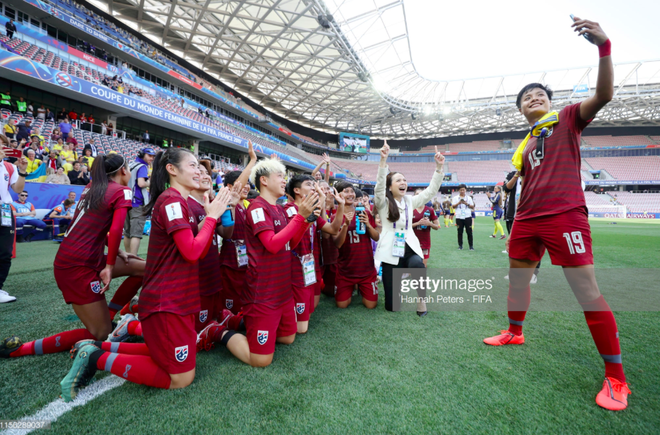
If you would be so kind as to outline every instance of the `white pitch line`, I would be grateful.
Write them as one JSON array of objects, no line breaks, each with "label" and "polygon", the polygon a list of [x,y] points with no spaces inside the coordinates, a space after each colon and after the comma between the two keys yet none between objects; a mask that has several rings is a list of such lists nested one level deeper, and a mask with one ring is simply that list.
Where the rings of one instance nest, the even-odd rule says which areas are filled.
[{"label": "white pitch line", "polygon": [[[112,389],[120,386],[126,382],[125,379],[111,375],[81,390],[77,395],[76,399],[68,403],[64,402],[63,398],[58,398],[33,415],[21,418],[19,421],[23,422],[27,421],[46,420],[53,423],[60,417],[74,408],[85,405],[88,402]],[[10,429],[0,432],[0,435],[21,435],[29,433],[37,429]]]}]

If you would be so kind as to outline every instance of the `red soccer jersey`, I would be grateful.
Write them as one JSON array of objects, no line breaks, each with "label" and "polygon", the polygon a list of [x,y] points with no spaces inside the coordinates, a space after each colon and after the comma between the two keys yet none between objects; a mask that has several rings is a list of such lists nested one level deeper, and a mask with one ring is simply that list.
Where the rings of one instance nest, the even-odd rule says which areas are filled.
[{"label": "red soccer jersey", "polygon": [[[311,224],[297,246],[293,249],[293,253],[291,266],[292,270],[292,279],[293,283],[299,286],[304,286],[304,279],[302,269],[301,257],[313,251],[316,271],[320,271],[319,229],[325,225],[326,221],[320,217],[312,224]],[[291,221],[298,212],[298,206],[294,203],[289,203],[285,205],[285,210],[288,220]]]},{"label": "red soccer jersey", "polygon": [[[332,236],[326,238],[322,237],[321,247],[323,256],[323,265],[327,265],[336,264],[338,259],[339,252],[334,243]],[[330,210],[325,210],[328,217],[328,222],[332,222],[336,213],[336,209]]]},{"label": "red soccer jersey", "polygon": [[103,203],[98,210],[85,210],[86,196],[89,191],[91,184],[86,186],[77,205],[76,211],[57,253],[54,263],[54,267],[64,268],[81,266],[91,268],[100,271],[105,267],[104,254],[107,236],[112,223],[114,210],[120,208],[131,209],[132,195],[131,189],[109,180]]},{"label": "red soccer jersey", "polygon": [[227,240],[223,240],[223,242],[220,253],[220,264],[234,269],[246,271],[246,267],[238,267],[236,246],[234,242],[245,244],[245,235],[246,215],[247,211],[240,200],[239,202],[235,208],[234,219],[235,223],[231,241]]},{"label": "red soccer jersey", "polygon": [[[221,290],[221,281],[219,278],[220,268],[219,270],[217,239],[214,233],[207,255],[199,260],[199,290],[201,296],[211,296],[217,293]],[[188,198],[188,203],[189,209],[194,218],[198,228],[200,223],[205,219],[206,213],[203,205],[190,195]]]},{"label": "red soccer jersey", "polygon": [[581,159],[580,148],[581,132],[591,122],[580,119],[580,103],[564,107],[559,114],[559,123],[554,126],[551,136],[545,139],[543,159],[537,160],[533,156],[537,143],[537,138],[531,137],[523,153],[523,168],[520,174],[524,177],[522,191],[515,216],[516,220],[528,219],[546,215],[559,213],[580,207],[586,207],[585,197],[581,184]]},{"label": "red soccer jersey", "polygon": [[[431,227],[427,226],[427,228],[423,229],[419,226],[413,228],[415,234],[419,240],[421,249],[431,249],[431,244],[430,235]],[[420,213],[416,208],[413,212],[413,224],[421,220],[426,212],[431,212],[428,218],[431,222],[437,219],[437,217],[434,211],[431,207],[425,206],[423,210]]]},{"label": "red soccer jersey", "polygon": [[[338,266],[338,271],[344,278],[353,279],[364,279],[372,276],[375,269],[373,248],[371,243],[371,239],[367,229],[366,233],[361,235],[356,233],[356,217],[354,216],[350,223],[344,243],[339,249]],[[369,214],[369,220],[372,227],[376,228],[376,223],[372,214]]]},{"label": "red soccer jersey", "polygon": [[279,252],[275,254],[270,253],[263,245],[258,236],[263,231],[272,230],[276,234],[287,226],[288,220],[283,207],[279,205],[270,205],[263,197],[258,197],[251,202],[247,211],[245,231],[247,252],[249,261],[246,274],[247,288],[245,294],[245,303],[259,303],[271,308],[278,308],[292,298],[291,277],[291,255],[289,243]]},{"label": "red soccer jersey", "polygon": [[160,195],[152,211],[152,223],[143,286],[140,296],[140,318],[146,318],[152,313],[167,312],[183,316],[195,313],[200,310],[199,276],[199,263],[189,264],[178,251],[173,236],[176,231],[189,228],[197,235],[197,225],[195,219],[189,209],[187,202],[175,188],[169,188]]}]

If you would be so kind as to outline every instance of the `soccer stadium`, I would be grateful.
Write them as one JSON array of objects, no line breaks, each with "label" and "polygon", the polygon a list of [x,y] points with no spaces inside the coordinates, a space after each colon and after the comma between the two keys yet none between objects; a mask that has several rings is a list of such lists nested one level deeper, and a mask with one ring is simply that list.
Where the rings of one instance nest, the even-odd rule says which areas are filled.
[{"label": "soccer stadium", "polygon": [[640,0],[619,4],[589,0],[536,5],[516,0],[504,7],[487,2],[455,4],[417,0],[0,0],[0,138],[2,219],[0,232],[0,435],[35,432],[105,434],[123,420],[133,433],[586,433],[660,433],[660,314],[660,42],[655,23],[660,5]]}]

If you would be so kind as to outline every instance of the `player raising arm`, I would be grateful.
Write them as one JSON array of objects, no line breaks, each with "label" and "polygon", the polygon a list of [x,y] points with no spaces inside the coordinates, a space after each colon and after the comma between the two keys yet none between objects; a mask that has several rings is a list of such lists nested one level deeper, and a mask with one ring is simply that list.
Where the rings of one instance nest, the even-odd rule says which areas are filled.
[{"label": "player raising arm", "polygon": [[530,126],[530,132],[514,154],[513,163],[523,178],[522,191],[509,242],[510,270],[508,305],[509,329],[499,335],[483,340],[489,345],[524,344],[522,325],[531,300],[529,283],[535,268],[547,248],[553,264],[562,266],[569,283],[584,312],[587,323],[598,350],[605,363],[605,380],[595,402],[608,410],[622,410],[626,408],[629,391],[622,365],[618,330],[612,311],[600,292],[595,278],[591,236],[585,199],[581,183],[580,139],[582,130],[587,127],[593,118],[613,97],[613,65],[610,53],[610,41],[597,22],[575,18],[573,26],[579,35],[588,35],[589,41],[598,46],[600,59],[597,83],[594,95],[580,103],[567,106],[558,112],[551,112],[552,91],[541,84],[533,83],[526,86],[519,92],[516,104]]}]

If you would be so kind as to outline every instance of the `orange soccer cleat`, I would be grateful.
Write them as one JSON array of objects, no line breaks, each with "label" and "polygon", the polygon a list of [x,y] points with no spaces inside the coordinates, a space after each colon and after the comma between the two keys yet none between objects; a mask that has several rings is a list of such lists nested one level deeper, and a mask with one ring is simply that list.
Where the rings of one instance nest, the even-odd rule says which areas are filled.
[{"label": "orange soccer cleat", "polygon": [[628,387],[627,383],[622,382],[612,377],[606,377],[604,381],[602,390],[599,393],[596,398],[596,403],[603,408],[614,411],[619,411],[627,408],[627,397],[631,392]]},{"label": "orange soccer cleat", "polygon": [[507,330],[501,330],[501,334],[491,337],[487,338],[483,340],[486,344],[494,346],[498,346],[512,344],[517,344],[519,345],[524,344],[524,335],[522,334],[518,336],[514,334]]}]

